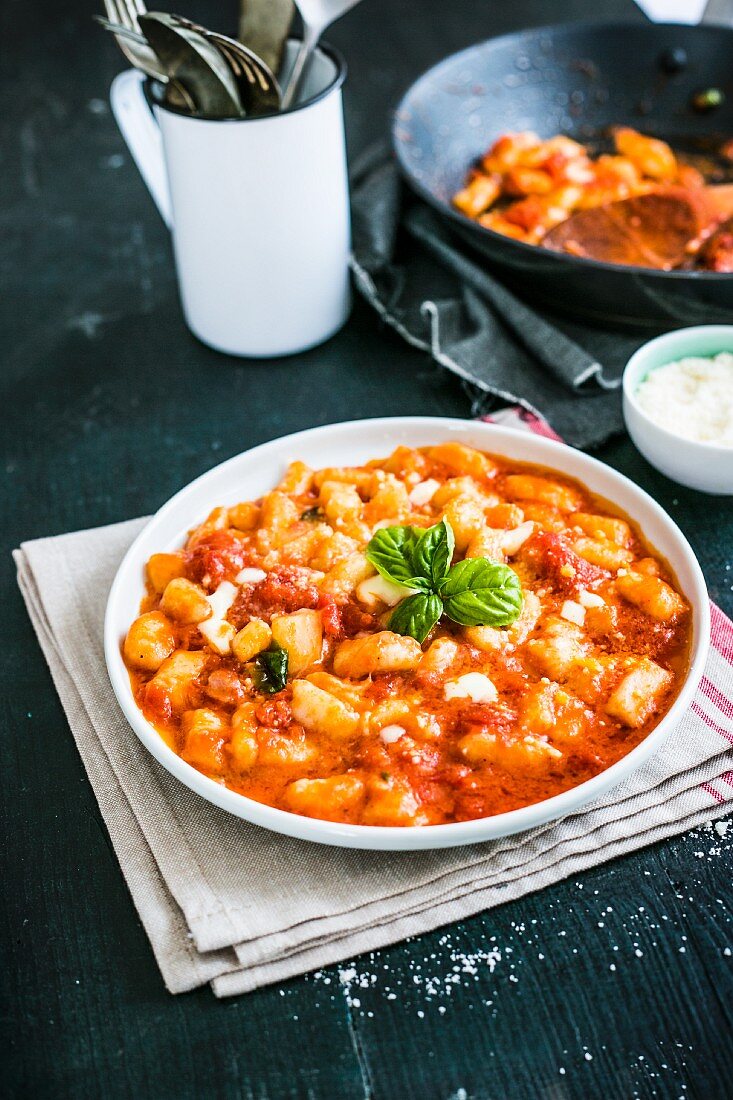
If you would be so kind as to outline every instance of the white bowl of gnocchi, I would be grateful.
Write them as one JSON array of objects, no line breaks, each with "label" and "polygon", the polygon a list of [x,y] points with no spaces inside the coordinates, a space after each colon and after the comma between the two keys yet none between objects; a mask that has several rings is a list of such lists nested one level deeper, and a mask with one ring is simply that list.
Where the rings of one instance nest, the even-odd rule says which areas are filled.
[{"label": "white bowl of gnocchi", "polygon": [[709,603],[700,567],[686,539],[664,510],[631,481],[593,458],[554,441],[495,425],[435,416],[357,421],[310,429],[254,448],[215,467],[171,498],[150,521],[125,555],[110,592],[105,623],[105,652],[112,687],[129,724],[156,760],[197,795],[252,823],[303,840],[362,849],[413,850],[463,845],[517,833],[565,815],[613,788],[661,747],[690,703],[703,671],[709,644]]}]

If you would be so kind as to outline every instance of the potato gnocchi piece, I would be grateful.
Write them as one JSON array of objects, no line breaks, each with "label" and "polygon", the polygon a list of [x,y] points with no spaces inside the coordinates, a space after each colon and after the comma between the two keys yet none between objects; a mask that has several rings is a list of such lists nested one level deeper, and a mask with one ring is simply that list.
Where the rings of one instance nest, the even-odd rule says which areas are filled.
[{"label": "potato gnocchi piece", "polygon": [[537,625],[541,612],[541,601],[532,591],[526,591],[519,617],[507,628],[498,628],[489,626],[463,627],[463,635],[469,643],[484,652],[492,652],[511,649],[523,644]]},{"label": "potato gnocchi piece", "polygon": [[381,471],[368,470],[361,467],[329,467],[316,471],[313,476],[313,482],[320,491],[326,482],[341,483],[347,485],[355,486],[365,496],[369,496],[375,491],[380,479]]},{"label": "potato gnocchi piece", "polygon": [[272,546],[281,545],[284,540],[285,534],[299,518],[299,512],[295,502],[291,500],[289,496],[275,489],[263,497],[262,501],[259,527],[268,533],[267,545]]},{"label": "potato gnocchi piece", "polygon": [[686,610],[685,601],[666,582],[655,576],[629,572],[616,578],[616,590],[628,601],[657,621],[662,622],[672,622]]},{"label": "potato gnocchi piece", "polygon": [[373,825],[391,825],[402,826],[426,824],[429,818],[421,810],[419,801],[408,781],[392,776],[380,777],[370,777],[367,783],[367,800],[362,819],[364,824]]},{"label": "potato gnocchi piece", "polygon": [[422,656],[421,645],[414,639],[385,630],[365,637],[341,642],[337,647],[333,659],[333,667],[335,675],[356,679],[361,679],[374,673],[404,671],[416,668]]},{"label": "potato gnocchi piece", "polygon": [[303,609],[289,614],[274,616],[271,623],[272,639],[288,652],[288,669],[290,675],[296,675],[304,669],[320,660],[323,640],[323,629],[321,615],[318,610]]},{"label": "potato gnocchi piece", "polygon": [[411,512],[411,504],[405,485],[392,474],[388,474],[369,501],[363,508],[363,517],[365,522],[371,526],[381,520],[389,519],[393,524],[404,523]]},{"label": "potato gnocchi piece", "polygon": [[258,527],[260,520],[260,508],[255,502],[243,502],[233,506],[229,510],[229,521],[232,526],[239,531],[248,532]]},{"label": "potato gnocchi piece", "polygon": [[267,766],[288,767],[307,764],[318,756],[318,748],[309,742],[302,727],[292,726],[284,730],[272,729],[260,726],[257,731],[258,753],[258,764]]},{"label": "potato gnocchi piece", "polygon": [[223,751],[227,723],[218,713],[206,708],[185,711],[181,718],[181,731],[183,739],[182,758],[198,769],[217,774],[223,769]]},{"label": "potato gnocchi piece", "polygon": [[328,541],[333,534],[333,530],[328,524],[317,524],[312,526],[310,530],[283,538],[279,547],[272,550],[264,557],[263,564],[267,570],[274,569],[283,564],[304,566],[309,565],[321,546]]},{"label": "potato gnocchi piece", "polygon": [[529,734],[540,735],[548,738],[554,743],[570,743],[583,734],[587,726],[588,716],[584,704],[559,684],[551,681],[533,684],[522,700],[520,711],[520,723]]},{"label": "potato gnocchi piece", "polygon": [[161,598],[161,610],[172,619],[183,624],[198,624],[212,615],[212,608],[203,589],[198,585],[183,577],[179,577],[170,581]]},{"label": "potato gnocchi piece", "polygon": [[590,653],[590,647],[581,628],[560,618],[552,616],[540,637],[529,641],[526,648],[533,662],[542,672],[558,682],[564,682],[574,667]]},{"label": "potato gnocchi piece", "polygon": [[442,508],[457,497],[468,497],[478,502],[484,508],[494,507],[500,499],[494,493],[489,491],[470,476],[450,478],[437,488],[432,497],[431,504],[436,508]]},{"label": "potato gnocchi piece", "polygon": [[361,582],[377,573],[363,552],[359,551],[340,561],[329,570],[321,584],[322,591],[339,599],[344,599],[353,593]]},{"label": "potato gnocchi piece", "polygon": [[451,667],[458,657],[460,652],[460,645],[455,641],[446,637],[439,637],[434,640],[419,660],[419,672],[438,673],[444,673]]},{"label": "potato gnocchi piece", "polygon": [[347,738],[354,734],[359,724],[359,713],[348,704],[307,680],[294,680],[292,687],[292,710],[294,718],[307,730],[316,731],[337,740]]},{"label": "potato gnocchi piece", "polygon": [[235,766],[239,772],[247,772],[256,764],[259,748],[257,733],[259,726],[256,715],[256,704],[250,701],[242,704],[234,712],[231,719],[231,735],[228,745],[229,754]]},{"label": "potato gnocchi piece", "polygon": [[450,500],[443,510],[441,517],[449,522],[453,530],[456,550],[460,553],[466,550],[470,542],[478,536],[485,528],[484,510],[479,501],[470,496],[456,496]]},{"label": "potato gnocchi piece", "polygon": [[606,712],[628,726],[633,728],[642,726],[659,708],[673,679],[672,673],[661,667],[648,657],[639,659],[618,685],[609,698],[605,708]]},{"label": "potato gnocchi piece", "polygon": [[613,572],[623,567],[633,560],[633,553],[629,550],[607,540],[600,541],[586,537],[580,537],[574,541],[573,548],[578,555],[590,563],[606,570]]},{"label": "potato gnocchi piece", "polygon": [[326,481],[321,485],[319,499],[326,516],[334,528],[341,530],[356,526],[361,522],[362,516],[363,503],[358,491],[353,485],[345,483],[332,481]]},{"label": "potato gnocchi piece", "polygon": [[304,495],[309,491],[313,483],[314,471],[306,464],[298,459],[289,464],[285,474],[277,488],[281,493],[296,495]]},{"label": "potato gnocchi piece", "polygon": [[158,611],[145,613],[137,618],[130,627],[123,646],[124,659],[133,667],[148,671],[156,671],[173,652],[176,646],[176,640],[171,624],[165,615]]},{"label": "potato gnocchi piece", "polygon": [[243,664],[251,660],[270,645],[272,634],[270,626],[261,619],[253,619],[238,632],[232,642],[232,652],[239,662]]},{"label": "potato gnocchi piece", "polygon": [[165,660],[148,684],[148,691],[166,697],[174,714],[179,714],[191,707],[191,696],[195,683],[203,673],[208,663],[207,652],[200,650],[178,650]]},{"label": "potato gnocchi piece", "polygon": [[147,563],[146,570],[147,578],[154,591],[159,594],[163,593],[169,583],[174,579],[185,576],[185,561],[181,553],[158,553],[151,556]]},{"label": "potato gnocchi piece", "polygon": [[338,564],[358,551],[359,543],[356,539],[336,530],[326,541],[319,545],[311,558],[310,564],[312,568],[327,573]]},{"label": "potato gnocchi piece", "polygon": [[523,474],[513,474],[504,478],[503,489],[508,499],[514,501],[518,500],[536,501],[562,512],[571,512],[578,511],[582,501],[579,493],[570,487],[542,477]]},{"label": "potato gnocchi piece", "polygon": [[339,699],[360,713],[365,707],[370,705],[369,699],[365,699],[364,694],[367,684],[346,680],[320,669],[308,674],[305,678],[311,683]]},{"label": "potato gnocchi piece", "polygon": [[329,820],[342,820],[361,807],[365,797],[365,785],[363,780],[356,776],[346,774],[322,778],[311,779],[305,778],[293,781],[286,787],[284,798],[290,809],[297,813]]},{"label": "potato gnocchi piece", "polygon": [[562,752],[542,738],[529,734],[514,740],[507,740],[489,731],[482,730],[467,734],[459,741],[459,750],[468,762],[475,765],[490,763],[497,764],[509,771],[544,771],[551,765],[562,758]]},{"label": "potato gnocchi piece", "polygon": [[606,539],[622,547],[628,548],[633,543],[633,535],[629,524],[623,520],[612,516],[604,516],[588,513],[578,512],[570,517],[570,521],[574,526],[579,527],[584,534],[597,541]]},{"label": "potato gnocchi piece", "polygon": [[480,481],[492,480],[497,471],[497,466],[487,455],[473,448],[457,442],[448,442],[429,448],[428,453],[432,460],[445,466],[459,475],[467,475]]}]

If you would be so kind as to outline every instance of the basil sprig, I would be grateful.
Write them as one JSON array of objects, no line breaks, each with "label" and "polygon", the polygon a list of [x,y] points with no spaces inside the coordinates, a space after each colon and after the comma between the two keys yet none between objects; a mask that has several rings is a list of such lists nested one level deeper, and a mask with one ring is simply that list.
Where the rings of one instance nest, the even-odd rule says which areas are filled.
[{"label": "basil sprig", "polygon": [[267,694],[274,694],[284,689],[287,683],[289,659],[288,651],[273,642],[268,649],[261,652],[257,657],[255,663],[255,680],[260,691]]},{"label": "basil sprig", "polygon": [[414,594],[401,601],[392,613],[388,625],[395,632],[413,637],[422,643],[443,614],[462,625],[503,627],[512,624],[520,614],[523,598],[519,577],[510,567],[486,558],[466,559],[451,566],[455,540],[450,523],[445,518],[438,524],[425,530],[408,526],[396,526],[380,529],[368,543],[366,557],[384,578],[415,590]]}]

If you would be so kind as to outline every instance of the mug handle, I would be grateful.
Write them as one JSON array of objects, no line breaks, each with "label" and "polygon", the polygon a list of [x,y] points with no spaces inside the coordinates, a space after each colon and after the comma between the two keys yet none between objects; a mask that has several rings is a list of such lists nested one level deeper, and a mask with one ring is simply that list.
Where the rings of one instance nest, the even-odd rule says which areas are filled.
[{"label": "mug handle", "polygon": [[113,114],[125,141],[167,228],[172,228],[172,215],[170,195],[160,129],[150,108],[143,89],[145,77],[140,71],[133,69],[120,73],[114,80],[110,89],[110,101]]}]

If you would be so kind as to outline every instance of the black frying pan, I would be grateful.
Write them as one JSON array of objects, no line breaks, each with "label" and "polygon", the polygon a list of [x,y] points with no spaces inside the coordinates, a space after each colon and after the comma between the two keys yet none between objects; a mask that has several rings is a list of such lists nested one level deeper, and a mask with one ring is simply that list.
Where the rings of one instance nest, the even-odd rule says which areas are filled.
[{"label": "black frying pan", "polygon": [[[675,148],[690,152],[718,148],[722,139],[733,138],[733,27],[579,23],[535,29],[494,38],[451,56],[419,78],[404,97],[393,119],[393,142],[399,165],[413,189],[448,218],[456,232],[483,253],[504,279],[528,297],[560,310],[607,323],[666,326],[714,321],[733,321],[733,275],[702,272],[665,272],[587,260],[520,243],[479,226],[451,207],[450,198],[462,184],[468,167],[502,132],[531,129],[546,137],[563,132],[583,142],[598,142],[612,125],[626,124],[669,141]],[[709,112],[696,111],[691,103],[696,93],[713,87],[723,93],[723,103]]]}]

